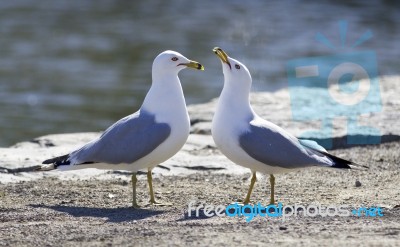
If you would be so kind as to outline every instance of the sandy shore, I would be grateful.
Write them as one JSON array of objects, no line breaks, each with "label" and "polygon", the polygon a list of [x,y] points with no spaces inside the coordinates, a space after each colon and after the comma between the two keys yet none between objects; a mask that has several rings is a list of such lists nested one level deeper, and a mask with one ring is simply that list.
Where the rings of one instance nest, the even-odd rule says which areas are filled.
[{"label": "sandy shore", "polygon": [[[400,156],[399,152],[400,142],[393,142],[375,146],[359,147],[333,151],[333,153],[370,166],[366,171],[348,171],[316,168],[276,176],[277,180],[276,194],[277,200],[285,205],[301,204],[307,206],[316,202],[325,205],[338,205],[345,204],[355,207],[363,206],[370,207],[380,206],[383,210],[384,217],[320,217],[308,217],[302,216],[286,218],[257,217],[248,223],[243,217],[206,217],[202,211],[199,218],[188,216],[188,205],[191,200],[217,205],[226,205],[243,199],[248,188],[250,173],[238,174],[227,174],[210,171],[198,171],[187,176],[167,176],[156,174],[154,183],[159,201],[172,203],[172,206],[147,206],[148,190],[145,175],[139,175],[139,203],[144,207],[140,209],[130,209],[131,191],[128,174],[111,174],[106,178],[74,179],[66,180],[53,176],[24,182],[0,184],[0,226],[1,246],[52,246],[56,245],[73,246],[142,245],[241,245],[278,244],[284,246],[341,246],[345,245],[386,246],[397,246],[400,242],[400,191],[398,185],[400,178],[399,166]],[[269,185],[266,177],[259,176],[252,198],[253,202],[267,203],[269,196]],[[361,183],[361,187],[356,187],[356,181]]]}]

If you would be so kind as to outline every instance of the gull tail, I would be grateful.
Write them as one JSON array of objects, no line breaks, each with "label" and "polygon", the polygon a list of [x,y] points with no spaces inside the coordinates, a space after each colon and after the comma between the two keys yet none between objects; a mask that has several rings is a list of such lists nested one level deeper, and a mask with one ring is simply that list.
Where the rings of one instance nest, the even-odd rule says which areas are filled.
[{"label": "gull tail", "polygon": [[47,171],[57,169],[57,167],[64,165],[70,165],[70,159],[69,161],[70,154],[65,155],[60,156],[50,159],[48,159],[42,162],[43,165],[36,170],[40,171]]},{"label": "gull tail", "polygon": [[367,166],[358,164],[348,160],[344,159],[338,157],[323,151],[315,150],[315,151],[320,153],[330,158],[335,163],[330,167],[334,168],[345,169],[353,169],[364,170],[370,168]]},{"label": "gull tail", "polygon": [[362,170],[370,168],[368,166],[360,165],[351,161],[346,160],[333,155],[328,153],[326,149],[325,149],[316,142],[312,140],[300,139],[299,140],[299,141],[302,145],[311,150],[322,155],[329,157],[334,163],[331,167],[333,168],[346,169],[357,169]]},{"label": "gull tail", "polygon": [[[75,165],[75,163],[72,163],[71,165],[71,154],[68,154],[60,156],[54,158],[48,159],[42,162],[43,166],[42,164],[37,170],[38,171],[47,171],[56,169],[61,166],[64,166]],[[77,165],[90,164],[96,163],[98,162],[87,161],[85,162],[84,162],[76,164]]]}]

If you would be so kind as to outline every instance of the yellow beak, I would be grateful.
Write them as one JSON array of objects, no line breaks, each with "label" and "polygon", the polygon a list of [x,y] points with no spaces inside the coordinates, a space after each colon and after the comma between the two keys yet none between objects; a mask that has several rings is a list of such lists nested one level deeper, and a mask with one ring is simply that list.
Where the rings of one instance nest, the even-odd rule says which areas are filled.
[{"label": "yellow beak", "polygon": [[204,70],[204,66],[199,63],[195,61],[189,61],[189,63],[182,63],[178,65],[184,65],[190,68],[192,68],[200,70]]},{"label": "yellow beak", "polygon": [[227,53],[222,50],[221,48],[217,47],[216,46],[213,50],[214,53],[220,58],[222,62],[228,64],[231,69],[231,65],[228,59],[228,57]]}]

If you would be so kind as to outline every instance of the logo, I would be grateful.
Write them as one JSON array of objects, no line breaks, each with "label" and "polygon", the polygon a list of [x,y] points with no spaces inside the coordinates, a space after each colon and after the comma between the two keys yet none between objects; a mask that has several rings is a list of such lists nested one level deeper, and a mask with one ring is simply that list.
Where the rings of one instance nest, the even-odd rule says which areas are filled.
[{"label": "logo", "polygon": [[347,144],[351,145],[360,144],[378,144],[381,140],[380,130],[375,126],[362,125],[359,121],[361,115],[376,112],[380,112],[382,108],[376,58],[375,52],[370,50],[355,50],[373,36],[370,30],[366,31],[359,39],[350,44],[351,52],[343,52],[344,48],[348,48],[346,37],[347,31],[347,22],[340,20],[339,25],[341,46],[334,46],[324,34],[316,33],[316,40],[332,50],[333,54],[325,56],[300,58],[292,60],[287,63],[287,71],[292,114],[293,119],[297,121],[317,121],[321,123],[319,128],[302,133],[298,138],[313,139],[326,148],[333,148],[333,119],[340,117],[347,119],[347,123],[343,127],[347,132]]},{"label": "logo", "polygon": [[262,217],[281,218],[284,220],[287,218],[300,216],[309,217],[314,217],[318,216],[325,217],[348,217],[352,216],[357,217],[380,217],[384,216],[382,207],[364,207],[352,208],[348,205],[330,205],[326,206],[319,204],[313,204],[306,206],[298,204],[292,205],[283,205],[282,203],[278,203],[278,205],[269,205],[265,206],[260,203],[243,205],[236,202],[226,206],[222,205],[217,205],[198,203],[194,200],[189,202],[187,214],[188,217],[205,218],[217,216],[222,217],[226,216],[233,217],[244,217],[247,223],[249,222],[258,216]]}]

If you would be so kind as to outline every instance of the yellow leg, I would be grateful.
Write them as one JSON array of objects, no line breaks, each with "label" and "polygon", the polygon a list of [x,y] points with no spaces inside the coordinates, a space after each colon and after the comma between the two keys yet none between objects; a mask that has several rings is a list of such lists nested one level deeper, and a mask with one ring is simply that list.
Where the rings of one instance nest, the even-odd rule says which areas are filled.
[{"label": "yellow leg", "polygon": [[250,200],[250,198],[254,185],[256,181],[256,172],[253,172],[250,185],[247,195],[243,203],[245,204],[249,204]]},{"label": "yellow leg", "polygon": [[136,194],[136,188],[137,180],[136,173],[133,173],[131,178],[132,184],[133,194],[132,203],[132,207],[135,208],[139,208],[138,203],[137,205]]},{"label": "yellow leg", "polygon": [[270,204],[273,205],[271,204],[275,204],[274,194],[275,182],[275,178],[272,173],[271,175],[270,173],[270,177],[271,193]]},{"label": "yellow leg", "polygon": [[153,192],[152,177],[152,168],[148,168],[147,178],[148,180],[150,195],[150,203],[153,204],[157,204],[156,200],[155,202],[154,190]]},{"label": "yellow leg", "polygon": [[148,168],[147,178],[148,180],[150,195],[150,204],[161,206],[170,206],[173,204],[163,202],[163,203],[156,202],[154,194],[153,186],[152,181],[152,169],[154,168]]}]

